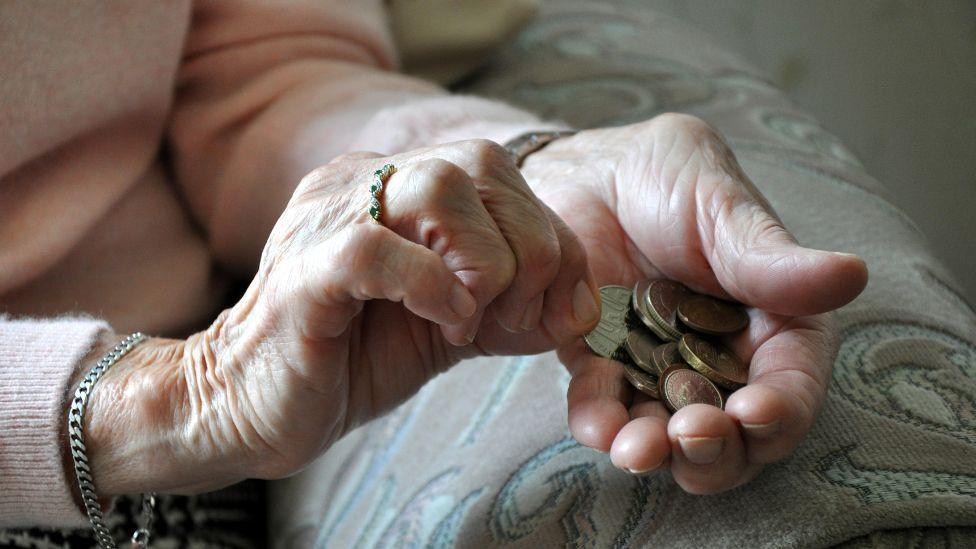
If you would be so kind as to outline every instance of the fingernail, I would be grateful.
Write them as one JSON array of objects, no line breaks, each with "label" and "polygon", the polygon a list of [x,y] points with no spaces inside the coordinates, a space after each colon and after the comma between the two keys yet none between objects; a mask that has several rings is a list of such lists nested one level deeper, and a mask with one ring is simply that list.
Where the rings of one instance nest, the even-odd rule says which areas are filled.
[{"label": "fingernail", "polygon": [[844,252],[832,252],[837,256],[850,259],[853,259],[861,263],[866,265],[866,261],[860,256],[856,254]]},{"label": "fingernail", "polygon": [[628,468],[627,471],[631,474],[637,476],[644,476],[652,472],[653,470],[654,469],[642,470],[632,469]]},{"label": "fingernail", "polygon": [[524,331],[529,331],[535,329],[538,325],[541,319],[544,302],[544,294],[540,294],[531,300],[526,307],[521,321],[519,327]]},{"label": "fingernail", "polygon": [[768,438],[774,435],[779,431],[780,425],[779,420],[774,420],[767,423],[761,424],[742,423],[741,426],[748,435],[760,438]]},{"label": "fingernail", "polygon": [[459,282],[454,284],[451,290],[450,303],[450,307],[457,315],[463,319],[469,318],[475,311],[477,307],[476,301],[464,285]]},{"label": "fingernail", "polygon": [[704,437],[679,437],[679,443],[683,453],[688,460],[695,464],[702,465],[706,465],[715,462],[722,452],[724,444],[724,440],[720,438]]},{"label": "fingernail", "polygon": [[573,312],[576,320],[582,324],[589,324],[597,320],[600,314],[597,303],[586,280],[582,280],[575,286],[573,297]]},{"label": "fingernail", "polygon": [[473,323],[471,327],[464,337],[468,345],[469,344],[473,343],[475,338],[477,334],[477,331],[479,327],[479,323]]}]

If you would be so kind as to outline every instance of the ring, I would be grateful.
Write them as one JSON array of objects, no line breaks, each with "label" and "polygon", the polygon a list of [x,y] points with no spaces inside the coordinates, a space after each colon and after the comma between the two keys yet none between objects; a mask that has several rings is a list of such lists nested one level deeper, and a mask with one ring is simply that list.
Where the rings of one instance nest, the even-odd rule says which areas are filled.
[{"label": "ring", "polygon": [[375,222],[382,223],[381,219],[382,209],[380,200],[385,186],[391,176],[397,171],[393,164],[386,164],[380,169],[375,171],[373,175],[373,180],[369,188],[370,195],[369,208],[369,214]]}]

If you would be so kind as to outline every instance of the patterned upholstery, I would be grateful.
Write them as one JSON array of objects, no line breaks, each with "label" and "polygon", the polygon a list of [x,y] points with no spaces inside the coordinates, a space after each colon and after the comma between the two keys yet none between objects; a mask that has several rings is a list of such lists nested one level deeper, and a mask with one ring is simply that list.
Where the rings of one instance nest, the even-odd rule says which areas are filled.
[{"label": "patterned upholstery", "polygon": [[976,315],[946,271],[925,250],[924,238],[842,143],[770,85],[762,75],[694,31],[650,11],[637,0],[551,0],[543,3],[541,16],[483,72],[459,88],[461,92],[495,97],[580,127],[615,125],[643,120],[663,111],[683,111],[705,118],[727,137],[745,170],[769,198],[786,223],[807,246],[856,252],[867,259],[873,277],[865,294],[838,315],[844,335],[828,401],[810,436],[789,460],[767,468],[755,482],[724,494],[702,498],[683,493],[667,472],[636,478],[613,469],[607,457],[577,445],[567,432],[565,394],[569,377],[552,356],[471,360],[435,380],[401,408],[351,434],[304,474],[271,485],[271,533],[277,547],[525,546],[816,547],[844,544],[848,547],[976,547]]}]

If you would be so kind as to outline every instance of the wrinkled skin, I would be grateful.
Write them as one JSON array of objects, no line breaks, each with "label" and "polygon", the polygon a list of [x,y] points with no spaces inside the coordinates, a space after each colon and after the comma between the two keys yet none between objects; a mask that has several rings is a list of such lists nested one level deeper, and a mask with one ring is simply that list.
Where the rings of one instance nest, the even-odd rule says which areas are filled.
[{"label": "wrinkled skin", "polygon": [[[668,466],[684,489],[696,493],[719,492],[751,479],[764,464],[787,456],[806,433],[822,404],[836,346],[827,313],[853,299],[867,283],[864,262],[853,256],[801,248],[781,225],[714,132],[697,119],[670,114],[629,127],[588,131],[557,141],[529,157],[520,174],[502,148],[483,140],[431,147],[386,158],[370,153],[345,154],[302,181],[268,239],[257,275],[240,302],[220,315],[210,328],[183,341],[151,339],[107,373],[91,401],[89,455],[102,495],[144,491],[193,492],[212,489],[249,477],[276,478],[297,472],[352,428],[405,400],[430,378],[463,359],[481,354],[526,354],[555,348],[573,376],[568,396],[570,430],[581,443],[610,454],[614,465],[637,473]],[[598,320],[597,286],[612,283],[629,285],[646,276],[668,276],[697,290],[750,304],[751,328],[729,342],[751,365],[750,383],[730,397],[726,411],[696,404],[670,416],[659,403],[633,396],[618,364],[591,355],[578,339]],[[400,169],[389,181],[384,199],[384,228],[368,220],[365,189],[373,171],[389,161]]]},{"label": "wrinkled skin", "polygon": [[661,403],[647,399],[630,388],[619,364],[594,356],[579,342],[560,348],[559,355],[572,375],[568,398],[570,428],[578,442],[609,454],[614,465],[637,474],[667,466],[684,490],[698,495],[723,491],[749,481],[764,465],[787,457],[807,433],[823,403],[837,344],[829,312],[853,300],[867,284],[865,263],[856,256],[801,248],[741,169],[720,136],[699,119],[682,115],[663,115],[647,122],[621,128],[586,131],[558,141],[529,157],[522,172],[541,198],[564,219],[583,243],[598,284],[632,285],[641,278],[662,276],[678,280],[696,291],[747,303],[751,322],[749,330],[726,340],[733,350],[751,363],[749,384],[730,396],[725,411],[705,405],[690,405],[671,416]]},{"label": "wrinkled skin", "polygon": [[[238,304],[222,313],[210,328],[183,341],[153,340],[136,348],[124,366],[111,370],[93,399],[95,443],[89,445],[103,494],[145,491],[193,492],[211,489],[249,477],[276,478],[295,473],[351,429],[407,399],[432,377],[465,358],[481,354],[526,354],[569,344],[594,326],[599,317],[598,293],[579,242],[556,216],[534,196],[506,151],[490,141],[466,141],[385,157],[370,153],[346,154],[303,179],[270,235],[256,276]],[[389,162],[398,167],[383,195],[383,227],[367,215],[368,188],[373,171]],[[110,398],[111,394],[131,393],[128,398]]]}]

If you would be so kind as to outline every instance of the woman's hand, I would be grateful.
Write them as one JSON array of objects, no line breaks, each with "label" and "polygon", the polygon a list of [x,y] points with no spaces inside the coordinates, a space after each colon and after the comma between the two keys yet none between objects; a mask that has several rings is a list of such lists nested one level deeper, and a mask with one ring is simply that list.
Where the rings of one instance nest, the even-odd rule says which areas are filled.
[{"label": "woman's hand", "polygon": [[[240,302],[220,315],[210,328],[182,342],[154,340],[138,347],[106,375],[93,394],[88,431],[95,479],[104,495],[148,490],[190,492],[216,488],[247,477],[274,478],[289,475],[313,460],[350,429],[404,401],[432,377],[466,357],[482,354],[523,354],[574,342],[599,319],[598,295],[581,245],[561,221],[535,197],[503,148],[488,141],[468,141],[387,157],[366,153],[346,155],[311,173],[302,181],[268,239],[257,274]],[[372,173],[389,162],[397,166],[383,196],[383,226],[372,222],[366,210]]]},{"label": "woman's hand", "polygon": [[678,483],[690,493],[713,493],[732,488],[754,477],[764,464],[787,457],[807,433],[823,403],[836,349],[836,337],[827,313],[853,300],[866,285],[867,271],[864,262],[855,256],[800,247],[744,173],[721,138],[701,120],[684,115],[662,115],[648,122],[620,128],[587,131],[557,141],[527,158],[522,172],[541,198],[567,222],[588,250],[590,265],[599,283],[631,285],[641,278],[664,276],[682,282],[696,291],[738,300],[752,307],[750,329],[727,342],[751,365],[749,384],[731,395],[724,411],[704,405],[687,406],[671,416],[661,404],[633,394],[619,365],[595,356],[578,341],[559,350],[560,356],[573,376],[568,395],[570,430],[580,443],[608,453],[616,466],[637,473],[669,465]]}]

